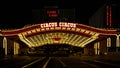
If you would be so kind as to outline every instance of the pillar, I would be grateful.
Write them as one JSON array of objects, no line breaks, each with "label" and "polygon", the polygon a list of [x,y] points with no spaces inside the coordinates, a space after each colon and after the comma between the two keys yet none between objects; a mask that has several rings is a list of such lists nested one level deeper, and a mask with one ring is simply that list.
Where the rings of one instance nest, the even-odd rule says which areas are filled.
[{"label": "pillar", "polygon": [[14,41],[14,55],[18,55],[19,53],[19,44],[18,43]]},{"label": "pillar", "polygon": [[120,35],[116,35],[116,52],[118,52],[118,48],[120,47],[120,38],[119,37]]},{"label": "pillar", "polygon": [[95,51],[95,55],[100,55],[100,42],[96,42],[95,44],[94,42],[94,51],[95,49],[94,53]]},{"label": "pillar", "polygon": [[7,45],[7,38],[5,36],[3,39],[3,47],[5,51],[5,55],[7,55],[7,48],[8,50]]},{"label": "pillar", "polygon": [[100,55],[106,55],[108,53],[107,50],[107,40],[105,39],[101,41],[100,42],[99,46],[100,44]]},{"label": "pillar", "polygon": [[84,47],[84,55],[87,55],[92,56],[96,53],[94,53],[94,48],[93,44],[89,44],[91,45],[86,45],[86,47]]},{"label": "pillar", "polygon": [[88,55],[89,53],[89,49],[86,47],[84,47],[84,55]]},{"label": "pillar", "polygon": [[109,38],[111,37],[107,38],[107,47],[111,47],[111,38]]},{"label": "pillar", "polygon": [[116,47],[120,47],[119,43],[120,45],[120,42],[119,35],[115,35],[117,36],[116,41]]}]

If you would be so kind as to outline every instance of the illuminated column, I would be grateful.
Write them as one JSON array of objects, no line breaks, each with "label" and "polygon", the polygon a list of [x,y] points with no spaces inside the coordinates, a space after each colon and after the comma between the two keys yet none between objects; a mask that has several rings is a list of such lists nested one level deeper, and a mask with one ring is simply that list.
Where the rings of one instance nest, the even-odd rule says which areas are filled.
[{"label": "illuminated column", "polygon": [[116,35],[117,39],[116,37],[116,47],[120,47],[120,41],[119,37],[120,35]]},{"label": "illuminated column", "polygon": [[16,42],[14,42],[14,55],[17,55],[19,52],[19,44]]},{"label": "illuminated column", "polygon": [[96,42],[94,45],[95,53],[95,55],[99,55],[100,53],[100,42]]},{"label": "illuminated column", "polygon": [[7,55],[7,38],[5,36],[3,39],[3,47],[5,50],[5,55]]},{"label": "illuminated column", "polygon": [[111,47],[111,38],[109,38],[111,37],[107,38],[107,47]]},{"label": "illuminated column", "polygon": [[118,48],[120,47],[120,41],[119,37],[120,35],[116,35],[116,52],[118,52]]}]

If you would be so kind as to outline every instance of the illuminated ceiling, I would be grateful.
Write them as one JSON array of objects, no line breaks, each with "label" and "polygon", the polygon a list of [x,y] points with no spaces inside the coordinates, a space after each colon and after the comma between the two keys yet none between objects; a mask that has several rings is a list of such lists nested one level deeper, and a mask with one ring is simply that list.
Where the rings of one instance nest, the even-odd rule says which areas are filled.
[{"label": "illuminated ceiling", "polygon": [[83,47],[87,44],[97,39],[95,36],[96,35],[89,37],[84,36],[71,33],[67,33],[57,32],[52,32],[54,33],[49,33],[34,35],[36,36],[26,37],[28,38],[25,37],[21,38],[22,41],[26,43],[29,47],[36,47],[48,44],[69,44],[75,46]]}]

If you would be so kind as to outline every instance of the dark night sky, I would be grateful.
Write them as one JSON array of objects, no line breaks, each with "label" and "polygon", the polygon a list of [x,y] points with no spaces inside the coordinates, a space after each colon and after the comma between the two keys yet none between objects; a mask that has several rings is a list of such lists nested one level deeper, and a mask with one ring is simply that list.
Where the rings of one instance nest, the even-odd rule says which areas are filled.
[{"label": "dark night sky", "polygon": [[[99,8],[104,4],[106,0],[74,0],[76,1],[72,0],[56,0],[58,1],[50,0],[46,0],[34,1],[34,0],[30,3],[26,3],[28,2],[22,3],[24,2],[18,3],[20,2],[14,3],[9,3],[9,2],[4,4],[0,10],[1,10],[0,13],[0,29],[5,29],[5,28],[9,29],[10,27],[10,29],[14,28],[12,29],[17,28],[21,28],[26,25],[31,24],[36,24],[32,19],[32,9],[40,9],[44,7],[45,6],[49,6],[49,5],[53,6],[56,5],[60,8],[68,9],[69,8],[74,8],[76,11],[76,17],[77,21],[83,24],[87,24],[88,23],[87,21],[90,16]],[[8,5],[7,6],[7,7],[4,6]]]}]

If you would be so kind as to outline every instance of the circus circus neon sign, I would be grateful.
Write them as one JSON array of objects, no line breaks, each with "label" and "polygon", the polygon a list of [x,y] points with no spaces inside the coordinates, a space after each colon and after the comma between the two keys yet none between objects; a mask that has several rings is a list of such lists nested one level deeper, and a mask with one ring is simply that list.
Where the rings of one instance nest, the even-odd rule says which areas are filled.
[{"label": "circus circus neon sign", "polygon": [[46,23],[40,24],[41,29],[42,28],[53,27],[71,27],[75,28],[76,26],[76,24],[74,23],[60,22],[58,23],[56,22],[49,22],[51,23]]}]

